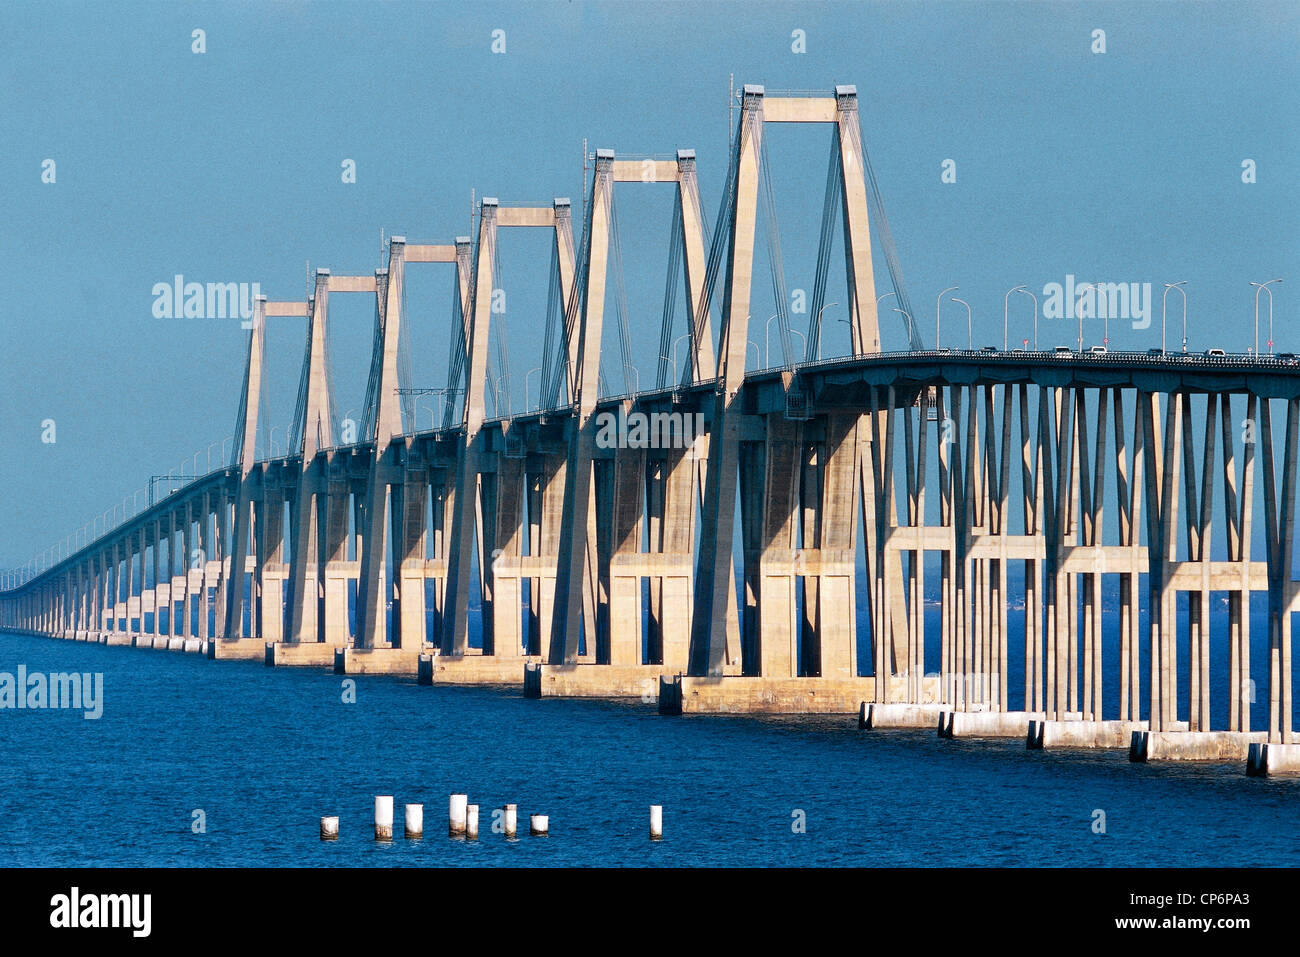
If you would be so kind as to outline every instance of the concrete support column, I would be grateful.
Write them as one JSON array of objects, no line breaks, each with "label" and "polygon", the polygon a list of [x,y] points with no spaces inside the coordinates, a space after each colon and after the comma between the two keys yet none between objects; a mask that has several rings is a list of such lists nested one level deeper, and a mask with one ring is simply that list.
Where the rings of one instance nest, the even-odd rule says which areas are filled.
[{"label": "concrete support column", "polygon": [[325,547],[323,574],[323,620],[318,630],[326,643],[334,647],[346,647],[351,641],[348,601],[348,529],[351,494],[342,463],[332,459],[327,466],[328,476],[323,507]]},{"label": "concrete support column", "polygon": [[[642,535],[642,496],[645,480],[646,454],[643,450],[618,448],[602,474],[609,485],[610,512],[608,520],[609,536],[609,618],[611,622],[608,653],[603,662],[620,666],[635,665],[642,663],[642,580],[639,564]],[[604,497],[598,494],[597,501]]]}]

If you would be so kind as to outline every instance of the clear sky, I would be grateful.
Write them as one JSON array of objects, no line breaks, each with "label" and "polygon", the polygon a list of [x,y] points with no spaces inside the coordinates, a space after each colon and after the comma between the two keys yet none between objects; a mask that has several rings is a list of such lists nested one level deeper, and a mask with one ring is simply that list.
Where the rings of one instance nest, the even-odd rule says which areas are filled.
[{"label": "clear sky", "polygon": [[[0,564],[18,564],[145,486],[151,474],[215,460],[234,423],[247,335],[236,319],[156,319],[152,289],[158,281],[257,282],[272,299],[302,298],[307,265],[365,274],[380,264],[380,233],[439,243],[470,231],[471,190],[516,202],[582,195],[582,142],[633,154],[696,149],[704,205],[714,219],[726,164],[728,78],[785,90],[857,85],[863,125],[922,337],[933,343],[935,295],[953,283],[973,306],[975,344],[1001,344],[1003,294],[1013,286],[1082,280],[1152,283],[1157,301],[1151,329],[1110,324],[1111,349],[1159,345],[1161,283],[1187,280],[1190,348],[1244,350],[1253,338],[1252,280],[1287,279],[1274,289],[1277,350],[1300,352],[1297,173],[1300,5],[1289,3],[622,3],[6,3],[0,11],[0,423]],[[811,288],[829,133],[808,128],[773,132],[770,148],[788,287]],[[672,191],[619,192],[635,363],[648,384],[658,350]],[[538,366],[549,257],[544,236],[508,236],[500,245],[513,404],[522,408],[528,369]],[[444,384],[451,274],[423,266],[408,291],[416,385]],[[371,334],[370,302],[331,302],[331,341],[341,406],[362,404]],[[303,345],[301,320],[283,320],[268,335],[271,383],[265,423],[283,448]],[[842,306],[827,309],[825,355],[848,351]],[[1041,345],[1074,344],[1078,325],[1061,319],[1041,323]],[[1031,335],[1030,301],[1012,297],[1011,340]],[[965,344],[964,310],[945,305],[944,343]],[[753,314],[768,316],[772,292],[759,272]],[[881,317],[885,348],[904,347],[901,326]],[[1170,306],[1170,340],[1181,340],[1181,310]],[[343,183],[342,162],[355,161],[356,183]],[[755,318],[752,355],[767,351]],[[941,182],[945,159],[955,163],[956,182]],[[205,53],[193,53],[193,30],[204,30]],[[493,30],[504,31],[505,53],[493,53]],[[1243,161],[1254,161],[1255,183],[1243,183]],[[878,252],[879,293],[889,289]]]}]

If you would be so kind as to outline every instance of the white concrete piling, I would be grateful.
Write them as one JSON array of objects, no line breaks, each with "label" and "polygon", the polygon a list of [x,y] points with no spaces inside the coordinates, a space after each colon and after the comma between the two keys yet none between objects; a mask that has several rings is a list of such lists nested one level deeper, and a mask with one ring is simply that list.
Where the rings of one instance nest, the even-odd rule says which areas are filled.
[{"label": "white concrete piling", "polygon": [[338,839],[339,823],[339,818],[336,816],[324,816],[320,818],[320,839],[323,841],[334,841]]},{"label": "white concrete piling", "polygon": [[375,839],[381,841],[387,841],[392,839],[393,831],[393,796],[376,796],[374,808],[375,832]]},{"label": "white concrete piling", "polygon": [[421,839],[423,835],[423,804],[415,803],[407,803],[405,807],[405,838],[410,839]]},{"label": "white concrete piling", "polygon": [[547,815],[535,814],[530,816],[530,835],[535,836],[548,836],[549,819]]},{"label": "white concrete piling", "polygon": [[465,837],[469,840],[477,840],[478,836],[479,822],[479,806],[474,804],[470,804],[466,806],[465,831]]},{"label": "white concrete piling", "polygon": [[504,836],[508,839],[515,839],[517,832],[517,804],[506,804],[504,811]]},{"label": "white concrete piling", "polygon": [[451,794],[449,801],[449,835],[454,836],[460,836],[465,834],[467,810],[467,794]]},{"label": "white concrete piling", "polygon": [[663,832],[662,815],[662,806],[658,805],[650,805],[650,823],[649,828],[651,840],[656,841],[661,840]]}]

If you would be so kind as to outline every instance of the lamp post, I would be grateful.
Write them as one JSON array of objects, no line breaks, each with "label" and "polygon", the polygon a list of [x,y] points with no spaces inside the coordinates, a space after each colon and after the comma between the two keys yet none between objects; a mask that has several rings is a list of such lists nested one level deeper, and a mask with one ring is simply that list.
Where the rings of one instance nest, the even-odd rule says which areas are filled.
[{"label": "lamp post", "polygon": [[[838,302],[831,302],[823,305],[819,310],[817,316],[816,327],[818,336],[817,343],[817,354],[816,359],[820,360],[821,356],[821,318],[826,308],[838,305]],[[851,341],[853,338],[852,328],[850,325]]]},{"label": "lamp post", "polygon": [[850,336],[852,347],[852,354],[856,357],[858,354],[856,340],[856,334],[851,319],[837,319],[836,321],[846,324],[849,328]]},{"label": "lamp post", "polygon": [[879,307],[881,302],[886,298],[897,295],[893,292],[889,292],[876,297],[876,303],[877,315],[879,312]]},{"label": "lamp post", "polygon": [[[529,377],[535,372],[540,372],[542,367],[536,367],[527,371],[525,378],[525,411],[528,411],[529,381]],[[538,402],[536,408],[540,409],[540,385],[539,390]]]},{"label": "lamp post", "polygon": [[954,285],[943,290],[938,294],[936,301],[936,335],[935,346],[936,352],[940,347],[940,307],[942,298],[946,293],[957,290],[960,286]]},{"label": "lamp post", "polygon": [[767,321],[765,325],[765,345],[764,364],[766,368],[770,368],[770,322],[777,318],[779,314],[773,314]]},{"label": "lamp post", "polygon": [[1186,294],[1182,287],[1186,284],[1186,280],[1173,283],[1164,283],[1164,291],[1162,295],[1162,328],[1161,353],[1164,354],[1166,350],[1166,305],[1168,292],[1172,289],[1176,289],[1182,297],[1184,318],[1184,353],[1186,349]]},{"label": "lamp post", "polygon": [[1023,286],[1016,290],[1029,297],[1033,300],[1033,326],[1034,352],[1039,351],[1037,334],[1038,312],[1038,301],[1036,295]]},{"label": "lamp post", "polygon": [[951,297],[950,301],[956,302],[965,306],[967,312],[968,326],[968,351],[973,351],[973,329],[971,319],[971,308],[968,302],[958,297]]},{"label": "lamp post", "polygon": [[[1078,335],[1078,352],[1083,353],[1083,318],[1081,309],[1076,308],[1078,315],[1079,328]],[[1091,282],[1086,282],[1075,285],[1075,293],[1082,289],[1091,289],[1096,299],[1096,284]]]},{"label": "lamp post", "polygon": [[1269,312],[1269,338],[1267,343],[1271,355],[1273,344],[1273,315],[1272,292],[1268,287],[1274,283],[1279,283],[1283,280],[1279,278],[1262,283],[1252,281],[1250,285],[1256,287],[1255,300],[1255,354],[1258,355],[1258,328],[1259,294],[1261,290],[1268,292]]},{"label": "lamp post", "polygon": [[910,328],[913,321],[913,317],[905,311],[894,306],[892,311],[894,311],[904,316],[908,324],[908,328]]},{"label": "lamp post", "polygon": [[675,387],[677,383],[677,348],[680,342],[690,338],[691,333],[684,333],[676,338],[673,342],[671,352],[671,359],[673,370],[673,376],[672,385]]},{"label": "lamp post", "polygon": [[[1025,286],[1022,284],[1008,290],[1004,297],[1004,346],[1003,351],[1006,352],[1008,344],[1008,327],[1009,297],[1012,293],[1020,291],[1025,291]],[[1035,333],[1035,346],[1037,346],[1036,337]]]}]

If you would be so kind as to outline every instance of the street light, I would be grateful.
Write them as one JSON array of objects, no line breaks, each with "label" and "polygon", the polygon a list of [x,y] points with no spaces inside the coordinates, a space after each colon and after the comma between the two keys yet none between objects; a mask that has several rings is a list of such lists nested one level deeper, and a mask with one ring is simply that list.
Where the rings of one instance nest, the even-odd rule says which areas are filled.
[{"label": "street light", "polygon": [[894,307],[892,310],[904,316],[907,321],[909,330],[912,327],[913,317],[905,311]]},{"label": "street light", "polygon": [[789,332],[793,335],[798,335],[801,340],[801,351],[806,352],[806,346],[807,344],[805,336],[797,330],[791,328]]},{"label": "street light", "polygon": [[1183,316],[1184,334],[1183,351],[1186,352],[1186,294],[1182,287],[1188,281],[1180,281],[1176,283],[1164,283],[1164,292],[1162,296],[1162,338],[1161,353],[1164,354],[1166,350],[1166,304],[1168,292],[1172,289],[1177,289],[1182,297],[1183,303]]},{"label": "street light", "polygon": [[[831,302],[823,305],[819,310],[817,316],[816,327],[818,335],[817,347],[817,354],[816,358],[820,361],[821,355],[821,318],[826,308],[838,305],[838,302]],[[851,347],[853,336],[852,325],[850,326],[851,340]],[[856,347],[853,347],[855,352],[856,355]]]},{"label": "street light", "polygon": [[[508,416],[510,413],[511,395],[510,390],[510,373],[507,372],[497,378],[496,383],[496,396],[497,414]],[[502,395],[503,391],[505,398],[503,404]]]},{"label": "street light", "polygon": [[[1079,324],[1078,345],[1078,352],[1083,353],[1083,318],[1081,308],[1077,308]],[[1097,287],[1095,283],[1089,282],[1076,284],[1075,289],[1076,294],[1079,290],[1086,289],[1091,289],[1094,293],[1094,302],[1096,299]]]},{"label": "street light", "polygon": [[[1038,301],[1036,295],[1029,291],[1025,286],[1021,285],[1009,291],[1008,295],[1012,292],[1019,292],[1029,297],[1033,300],[1033,326],[1034,352],[1039,351],[1037,334],[1038,312]],[[1006,301],[1004,296],[1004,351],[1006,351]]]},{"label": "street light", "polygon": [[765,368],[770,368],[770,324],[774,319],[778,318],[779,314],[773,314],[767,321],[765,325],[765,347],[764,364]]},{"label": "street light", "polygon": [[[1003,351],[1006,352],[1008,344],[1008,326],[1009,296],[1013,293],[1019,291],[1025,291],[1025,286],[1022,284],[1007,291],[1004,297],[1004,346]],[[1035,352],[1037,348],[1036,335],[1035,336]]]},{"label": "street light", "polygon": [[1274,283],[1279,283],[1283,280],[1279,278],[1268,281],[1264,283],[1251,282],[1250,285],[1257,287],[1255,295],[1255,352],[1258,356],[1258,318],[1259,294],[1261,290],[1268,291],[1269,309],[1269,334],[1268,345],[1271,355],[1273,344],[1273,324],[1272,293],[1268,286]]},{"label": "street light", "polygon": [[682,341],[690,338],[691,333],[687,332],[677,337],[673,342],[671,352],[671,358],[673,370],[673,378],[672,385],[675,387],[677,383],[677,361],[676,357],[678,344]]},{"label": "street light", "polygon": [[959,286],[956,285],[946,288],[939,293],[936,299],[936,335],[935,346],[936,352],[940,347],[940,307],[943,295],[949,292],[957,290]]},{"label": "street light", "polygon": [[846,324],[849,328],[852,349],[852,353],[855,357],[859,354],[857,349],[856,338],[856,331],[851,319],[839,319],[835,320]]},{"label": "street light", "polygon": [[973,351],[973,334],[971,318],[971,306],[964,300],[957,297],[950,297],[950,301],[961,304],[966,307],[968,322],[968,351]]},{"label": "street light", "polygon": [[[527,407],[529,391],[529,377],[535,372],[540,372],[542,367],[535,367],[527,372],[525,378],[525,411],[528,411]],[[536,408],[540,409],[540,385],[539,390],[538,402]]]}]

